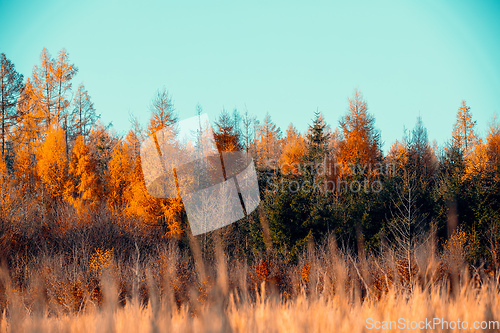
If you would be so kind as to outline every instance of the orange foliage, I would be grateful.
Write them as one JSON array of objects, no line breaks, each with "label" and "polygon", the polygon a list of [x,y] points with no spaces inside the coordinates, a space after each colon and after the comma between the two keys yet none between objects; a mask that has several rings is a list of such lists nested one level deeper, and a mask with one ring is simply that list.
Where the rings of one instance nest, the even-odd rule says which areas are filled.
[{"label": "orange foliage", "polygon": [[126,193],[126,199],[127,205],[124,210],[127,216],[139,217],[148,224],[153,225],[160,226],[159,221],[164,220],[165,236],[170,237],[178,237],[182,232],[180,215],[184,208],[181,199],[161,199],[150,196],[147,191],[145,185],[142,171],[140,157],[138,156],[134,162],[133,169],[130,175],[130,186]]},{"label": "orange foliage", "polygon": [[67,109],[70,103],[67,98],[66,93],[71,87],[71,80],[76,74],[78,70],[74,64],[70,64],[67,51],[63,48],[59,53],[57,59],[52,60],[53,62],[52,74],[54,78],[55,90],[56,98],[55,103],[56,101],[56,120],[61,124],[63,120],[67,122]]},{"label": "orange foliage", "polygon": [[108,198],[110,206],[114,209],[117,210],[121,209],[125,203],[124,196],[130,184],[131,163],[128,152],[128,144],[120,141],[114,148],[111,158],[108,164],[107,173]]},{"label": "orange foliage", "polygon": [[71,87],[71,79],[77,74],[77,69],[75,65],[69,64],[67,51],[63,49],[59,52],[57,59],[52,58],[45,47],[40,56],[40,65],[35,65],[32,74],[33,80],[33,84],[37,93],[40,98],[38,100],[40,104],[39,112],[37,116],[45,121],[46,128],[54,124],[58,124],[63,125],[63,120],[66,120],[66,114],[69,103],[66,94]]},{"label": "orange foliage", "polygon": [[300,271],[300,275],[301,281],[307,284],[309,281],[309,277],[310,273],[311,265],[308,261],[304,266],[303,265]]},{"label": "orange foliage", "polygon": [[337,162],[343,165],[344,171],[346,171],[350,164],[358,163],[363,164],[375,164],[380,158],[381,154],[380,150],[379,135],[374,126],[375,121],[373,116],[367,113],[367,105],[360,92],[356,90],[354,93],[353,98],[349,100],[349,109],[347,115],[344,116],[340,122],[342,138],[339,144],[337,155]]},{"label": "orange foliage", "polygon": [[461,150],[465,158],[468,158],[475,145],[478,143],[478,138],[473,129],[474,129],[476,122],[472,120],[472,116],[470,112],[470,107],[467,106],[465,100],[463,100],[462,104],[457,113],[456,120],[453,130],[452,135],[453,144]]},{"label": "orange foliage", "polygon": [[391,147],[387,157],[390,163],[396,164],[396,168],[401,169],[407,164],[408,160],[408,150],[406,146],[402,143],[397,140],[396,140]]},{"label": "orange foliage", "polygon": [[232,120],[227,112],[224,109],[215,125],[214,137],[216,145],[219,151],[234,151],[241,150],[241,146],[239,140],[239,135],[236,131]]},{"label": "orange foliage", "polygon": [[481,172],[485,170],[487,166],[488,157],[487,156],[487,147],[480,138],[471,150],[469,154],[465,164],[466,168],[465,176],[471,175],[475,173]]},{"label": "orange foliage", "polygon": [[1,188],[0,195],[0,217],[8,211],[11,206],[13,202],[13,197],[12,192],[10,189],[10,179],[5,161],[4,160],[3,156],[0,155],[0,190]]},{"label": "orange foliage", "polygon": [[279,128],[273,123],[269,114],[267,114],[262,125],[257,129],[257,140],[256,144],[257,154],[257,162],[258,166],[263,167],[267,167],[277,162],[280,155],[280,146],[279,141],[281,136],[281,132]]},{"label": "orange foliage", "polygon": [[279,161],[279,165],[283,167],[281,171],[285,174],[295,174],[298,168],[300,168],[299,164],[306,153],[306,144],[304,138],[300,135],[296,131],[292,124],[290,124],[286,132],[286,136],[283,140],[282,145],[282,152]]},{"label": "orange foliage", "polygon": [[74,147],[71,154],[69,169],[70,181],[68,184],[68,192],[70,201],[77,205],[87,203],[95,207],[101,199],[102,191],[97,172],[97,166],[96,161],[89,151],[89,149],[85,144],[82,136],[78,136]]},{"label": "orange foliage", "polygon": [[[110,197],[110,203],[114,208],[122,207],[126,216],[139,218],[148,225],[162,227],[166,237],[178,237],[182,232],[180,215],[184,208],[181,199],[162,199],[149,196],[144,181],[140,156],[138,152],[142,135],[142,130],[136,126],[134,130],[129,132],[125,142],[121,142],[116,146],[108,166],[108,177],[111,181],[109,185]],[[151,116],[147,132],[150,136],[160,129],[169,128],[173,134],[175,130],[173,125],[176,120],[170,98],[165,90],[158,91],[151,108]]]},{"label": "orange foliage", "polygon": [[18,123],[12,134],[12,139],[18,143],[22,142],[27,143],[32,142],[38,138],[41,127],[41,104],[40,102],[41,98],[40,91],[37,90],[30,79],[28,78],[25,84],[24,89],[19,99],[17,113],[18,111]]},{"label": "orange foliage", "polygon": [[38,178],[35,172],[33,157],[34,152],[31,145],[16,144],[15,148],[14,169],[14,176],[15,182],[18,187],[20,194],[24,196],[24,193],[34,193],[34,189]]},{"label": "orange foliage", "polygon": [[66,188],[67,176],[67,161],[65,140],[63,131],[58,126],[50,128],[45,138],[36,152],[37,158],[37,171],[40,178],[46,187],[54,198],[62,198]]}]

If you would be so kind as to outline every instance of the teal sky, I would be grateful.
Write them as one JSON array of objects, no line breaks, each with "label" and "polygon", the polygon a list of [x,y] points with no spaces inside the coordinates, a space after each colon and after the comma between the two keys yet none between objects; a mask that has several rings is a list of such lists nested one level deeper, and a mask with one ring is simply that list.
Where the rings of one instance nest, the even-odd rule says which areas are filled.
[{"label": "teal sky", "polygon": [[30,76],[44,46],[54,57],[61,48],[67,48],[71,60],[79,69],[74,85],[83,81],[105,123],[112,121],[117,132],[125,134],[129,127],[129,113],[137,115],[145,125],[148,117],[148,106],[156,90],[164,86],[170,92],[180,119],[193,116],[198,102],[214,121],[221,109],[247,109],[261,120],[267,111],[284,132],[290,121],[301,131],[305,131],[317,108],[324,114],[327,122],[334,128],[347,108],[347,101],[356,87],[361,90],[375,119],[386,151],[395,139],[402,139],[403,127],[412,128],[418,115],[422,116],[430,137],[441,145],[450,138],[455,115],[462,99],[466,100],[478,125],[477,130],[484,138],[489,120],[500,111],[500,1],[363,1],[325,2],[261,1],[102,1],[88,0],[79,2],[53,1],[0,0],[0,48],[23,75]]}]

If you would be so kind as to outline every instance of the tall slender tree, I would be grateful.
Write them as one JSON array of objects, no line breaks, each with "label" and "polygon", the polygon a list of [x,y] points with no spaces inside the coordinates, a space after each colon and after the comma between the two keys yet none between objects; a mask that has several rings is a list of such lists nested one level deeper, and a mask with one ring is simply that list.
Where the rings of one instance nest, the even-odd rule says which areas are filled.
[{"label": "tall slender tree", "polygon": [[79,208],[84,203],[95,207],[101,199],[102,192],[101,185],[97,171],[97,162],[91,154],[89,149],[85,143],[82,136],[78,136],[74,147],[72,151],[69,166],[69,171],[70,181],[68,182],[69,190],[69,198],[76,203]]},{"label": "tall slender tree", "polygon": [[1,123],[1,138],[2,142],[1,155],[5,157],[5,150],[6,138],[9,133],[10,127],[15,124],[16,116],[16,108],[18,100],[23,89],[23,76],[16,71],[14,65],[10,60],[6,58],[5,54],[1,52],[0,57],[0,101]]},{"label": "tall slender tree", "polygon": [[242,116],[242,127],[243,125],[242,134],[242,141],[245,149],[248,153],[251,149],[253,144],[256,137],[256,130],[258,126],[258,121],[256,117],[249,114],[248,109],[245,107],[245,111]]},{"label": "tall slender tree", "polygon": [[100,117],[100,115],[96,114],[96,111],[88,93],[83,84],[80,84],[76,93],[73,99],[73,108],[69,116],[69,121],[70,125],[68,129],[71,138],[75,139],[79,136],[83,137],[84,141],[88,139],[90,133],[96,122]]},{"label": "tall slender tree", "polygon": [[427,130],[424,126],[421,117],[418,117],[415,127],[411,132],[407,142],[408,150],[408,167],[413,174],[417,177],[423,176],[428,181],[433,175],[436,170],[437,161],[428,139]]},{"label": "tall slender tree", "polygon": [[36,111],[40,111],[38,117],[43,119],[45,125],[45,129],[48,130],[53,121],[54,107],[56,103],[55,94],[55,85],[53,73],[54,67],[54,62],[46,48],[43,48],[40,58],[40,65],[35,65],[32,74],[32,81],[34,89],[38,92],[36,96],[40,98],[39,102],[40,108]]},{"label": "tall slender tree", "polygon": [[111,158],[108,164],[106,181],[107,189],[107,193],[110,206],[116,211],[124,208],[125,204],[126,193],[129,189],[130,185],[130,175],[132,171],[132,164],[130,160],[129,149],[127,143],[120,141],[114,148]]},{"label": "tall slender tree", "polygon": [[150,121],[148,127],[147,134],[150,135],[161,129],[165,127],[172,126],[178,120],[172,100],[168,92],[164,87],[156,92],[155,96],[152,101],[150,108],[151,114]]},{"label": "tall slender tree", "polygon": [[273,122],[269,113],[267,113],[262,124],[257,130],[257,141],[256,145],[257,153],[257,165],[260,167],[265,168],[277,162],[281,153],[281,148],[279,143],[281,138],[281,130]]},{"label": "tall slender tree", "polygon": [[318,162],[324,159],[328,151],[330,136],[329,129],[326,123],[325,123],[323,115],[317,110],[314,114],[313,124],[309,126],[308,131],[306,136],[309,149],[308,148],[309,158],[310,161]]},{"label": "tall slender tree", "polygon": [[67,131],[68,112],[68,108],[70,104],[70,100],[67,93],[71,91],[72,83],[72,78],[77,74],[78,70],[74,64],[70,64],[67,50],[63,49],[58,53],[58,58],[53,60],[53,71],[54,83],[56,91],[56,110],[55,110],[57,122],[62,125],[64,130]]},{"label": "tall slender tree", "polygon": [[40,56],[40,64],[35,66],[33,70],[32,79],[33,84],[39,92],[41,108],[40,109],[41,113],[40,117],[44,119],[46,130],[53,124],[56,123],[60,124],[63,130],[67,129],[69,99],[69,94],[72,86],[71,81],[76,74],[78,70],[75,65],[69,63],[68,54],[64,48],[59,53],[57,59],[52,58],[45,47]]},{"label": "tall slender tree", "polygon": [[234,120],[224,108],[215,124],[215,129],[214,134],[215,142],[219,151],[232,151],[241,150],[240,140],[240,136],[237,129],[234,124]]},{"label": "tall slender tree", "polygon": [[298,133],[291,123],[290,124],[286,132],[286,136],[283,140],[282,145],[282,151],[279,162],[281,169],[284,174],[295,174],[299,172],[300,168],[300,163],[306,154],[306,143],[304,137]]},{"label": "tall slender tree", "polygon": [[64,134],[62,130],[59,126],[52,126],[45,136],[45,140],[41,144],[40,148],[36,151],[37,159],[37,172],[49,193],[54,198],[58,200],[62,199],[66,188],[67,174],[67,161],[66,148],[64,138]]},{"label": "tall slender tree", "polygon": [[487,137],[487,152],[488,160],[491,165],[495,165],[500,168],[500,122],[495,118],[493,118],[490,124]]},{"label": "tall slender tree", "polygon": [[472,115],[470,111],[470,107],[467,105],[465,100],[463,100],[461,106],[458,110],[452,134],[452,144],[458,148],[463,154],[466,159],[472,150],[473,150],[474,146],[478,141],[478,137],[474,131],[474,128],[477,122],[472,120]]},{"label": "tall slender tree", "polygon": [[337,161],[345,167],[343,168],[349,168],[349,164],[359,163],[364,165],[373,164],[380,160],[381,156],[380,143],[380,137],[379,133],[374,126],[375,120],[373,116],[367,112],[367,104],[358,90],[355,90],[353,96],[349,101],[348,113],[340,120],[341,138],[339,145],[337,156]]}]

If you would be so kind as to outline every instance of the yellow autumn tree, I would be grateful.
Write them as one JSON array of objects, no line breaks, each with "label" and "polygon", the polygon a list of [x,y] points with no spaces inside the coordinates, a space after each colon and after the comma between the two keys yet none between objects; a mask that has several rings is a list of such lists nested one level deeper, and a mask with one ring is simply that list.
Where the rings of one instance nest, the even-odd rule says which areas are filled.
[{"label": "yellow autumn tree", "polygon": [[69,95],[71,88],[71,80],[76,74],[78,70],[75,65],[69,63],[68,54],[64,48],[60,51],[56,59],[52,58],[47,49],[44,48],[40,56],[40,64],[34,66],[32,74],[32,81],[40,97],[39,101],[41,105],[39,117],[45,122],[46,128],[57,123],[65,130],[67,129],[67,113],[69,104]]},{"label": "yellow autumn tree", "polygon": [[34,152],[32,145],[16,143],[14,146],[14,182],[18,191],[18,195],[28,204],[28,199],[31,195],[35,194],[39,179],[35,169]]},{"label": "yellow autumn tree", "polygon": [[14,160],[14,177],[18,193],[25,203],[32,202],[29,197],[35,194],[38,180],[35,164],[35,148],[41,136],[42,127],[40,118],[39,117],[41,105],[39,92],[35,88],[30,79],[28,78],[18,101],[17,108],[18,120],[16,126],[11,130],[9,141],[13,142]]},{"label": "yellow autumn tree", "polygon": [[[135,148],[129,148],[129,157],[131,161],[131,170],[129,179],[130,185],[125,195],[126,199],[125,213],[129,216],[140,218],[145,223],[156,228],[161,228],[165,236],[170,237],[176,237],[182,233],[181,222],[180,216],[184,208],[180,198],[171,198],[167,199],[157,198],[150,196],[145,186],[140,157]],[[176,131],[173,125],[177,120],[171,99],[168,93],[165,89],[158,90],[150,106],[151,115],[147,130],[147,135],[155,135],[156,132],[163,129],[168,129],[171,134],[175,135]],[[127,135],[127,140],[132,147],[140,145],[142,129],[136,128]]]},{"label": "yellow autumn tree", "polygon": [[132,170],[131,167],[132,167],[128,152],[128,144],[121,141],[114,147],[111,158],[108,164],[106,177],[107,181],[107,193],[108,201],[112,209],[116,211],[124,207],[125,201],[124,196],[130,185],[130,174]]},{"label": "yellow autumn tree", "polygon": [[35,87],[30,79],[28,78],[19,99],[17,107],[17,113],[18,121],[17,126],[12,129],[11,138],[15,143],[22,143],[27,144],[32,143],[39,139],[41,132],[46,129],[41,125],[43,120],[40,115],[42,106],[40,102],[41,98],[40,92]]},{"label": "yellow autumn tree", "polygon": [[467,158],[465,162],[465,175],[466,177],[483,171],[487,168],[488,160],[487,145],[483,143],[482,139],[479,138],[476,142],[473,147],[469,153]]},{"label": "yellow autumn tree", "polygon": [[[180,216],[184,209],[181,198],[174,198],[162,199],[151,197],[147,192],[144,182],[142,170],[140,162],[140,156],[135,159],[134,166],[134,170],[132,174],[131,198],[129,202],[128,212],[132,213],[143,218],[148,223],[162,228],[166,237],[177,237],[182,233],[181,220]],[[176,129],[174,125],[178,120],[177,116],[174,112],[174,107],[171,98],[165,88],[158,90],[152,101],[150,108],[151,113],[146,135],[152,135],[156,132],[163,129],[167,129],[171,136],[176,136]]]},{"label": "yellow autumn tree", "polygon": [[13,190],[11,185],[11,181],[4,158],[0,154],[0,217],[6,217],[11,210],[14,202]]},{"label": "yellow autumn tree", "polygon": [[97,162],[90,152],[89,149],[85,143],[82,136],[78,136],[71,154],[69,166],[69,173],[70,179],[68,183],[68,188],[67,192],[68,200],[79,209],[83,206],[87,204],[93,207],[99,204],[102,194],[101,186],[97,171]]},{"label": "yellow autumn tree", "polygon": [[66,50],[62,49],[58,54],[57,58],[53,60],[52,74],[54,78],[55,94],[56,119],[63,127],[65,131],[67,131],[68,121],[68,108],[70,104],[68,93],[72,86],[71,79],[77,74],[78,70],[74,64],[69,63],[69,57]]},{"label": "yellow autumn tree", "polygon": [[306,143],[303,137],[295,129],[291,123],[286,132],[286,136],[282,142],[282,152],[279,159],[279,163],[281,170],[284,174],[293,174],[297,173],[300,168],[300,163],[305,155],[307,151],[306,147],[307,147]]},{"label": "yellow autumn tree", "polygon": [[178,237],[182,232],[180,216],[184,208],[181,200],[177,199],[165,199],[155,198],[149,195],[146,188],[142,171],[140,156],[137,156],[134,161],[132,171],[130,175],[130,187],[126,194],[127,205],[124,212],[131,217],[141,218],[143,222],[151,226],[158,227],[162,227],[164,235],[168,237]]},{"label": "yellow autumn tree", "polygon": [[40,58],[40,64],[33,67],[32,78],[33,86],[39,98],[38,100],[40,105],[37,116],[43,121],[46,129],[48,129],[54,120],[53,116],[55,112],[56,102],[56,86],[53,74],[54,68],[54,61],[46,48],[43,48]]},{"label": "yellow autumn tree", "polygon": [[467,105],[464,99],[461,106],[458,110],[456,117],[456,121],[453,128],[452,137],[452,143],[455,147],[459,148],[463,155],[467,159],[470,153],[474,150],[475,145],[479,142],[478,136],[474,133],[474,128],[477,122],[472,120],[472,116],[470,111],[470,107]]},{"label": "yellow autumn tree", "polygon": [[45,137],[45,140],[41,143],[36,152],[37,160],[37,171],[39,176],[48,192],[53,198],[62,199],[64,193],[66,188],[67,176],[67,158],[64,132],[62,130],[59,126],[56,125],[49,128],[49,130]]},{"label": "yellow autumn tree", "polygon": [[358,163],[367,166],[372,166],[380,160],[381,156],[379,133],[374,126],[375,118],[367,112],[367,104],[358,90],[355,90],[353,96],[349,101],[349,106],[347,114],[340,120],[341,140],[340,140],[336,156],[342,173],[346,173],[352,164]]},{"label": "yellow autumn tree", "polygon": [[405,167],[408,162],[408,150],[405,144],[397,140],[392,144],[392,145],[389,152],[385,158],[387,162],[395,166],[396,170],[404,170]]},{"label": "yellow autumn tree", "polygon": [[256,144],[257,166],[264,168],[269,167],[276,164],[281,154],[280,140],[281,138],[281,131],[273,122],[269,113],[267,113],[262,124],[258,127],[257,132]]}]

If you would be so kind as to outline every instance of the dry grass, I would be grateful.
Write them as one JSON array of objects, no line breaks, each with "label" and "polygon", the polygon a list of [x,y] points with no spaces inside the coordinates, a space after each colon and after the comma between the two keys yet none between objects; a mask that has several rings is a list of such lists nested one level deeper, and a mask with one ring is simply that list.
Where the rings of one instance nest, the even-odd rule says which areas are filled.
[{"label": "dry grass", "polygon": [[[193,239],[193,256],[181,252],[174,243],[159,249],[156,257],[144,256],[138,246],[128,262],[118,259],[110,249],[96,249],[88,251],[87,260],[70,261],[62,256],[45,256],[29,263],[25,268],[30,270],[29,283],[18,283],[19,266],[15,274],[3,268],[0,280],[0,332],[159,332],[372,332],[407,332],[407,329],[381,330],[367,330],[367,320],[380,321],[397,321],[401,318],[416,321],[439,318],[449,321],[466,320],[471,327],[474,322],[500,320],[499,276],[476,268],[471,274],[459,255],[445,251],[439,257],[430,246],[421,246],[415,249],[415,267],[409,270],[391,251],[379,257],[361,258],[339,250],[333,240],[320,247],[310,246],[297,263],[291,263],[272,255],[262,257],[252,263],[231,258],[219,248],[212,250],[213,256],[204,257]],[[482,330],[442,330],[440,325],[435,332],[476,332]]]},{"label": "dry grass", "polygon": [[[486,285],[476,290],[463,288],[456,298],[450,299],[443,290],[438,288],[427,291],[416,289],[411,296],[402,294],[393,289],[378,300],[353,301],[348,298],[339,296],[313,298],[302,295],[287,301],[281,298],[261,292],[255,301],[238,302],[234,295],[230,293],[228,305],[223,300],[218,304],[202,304],[194,315],[187,305],[174,310],[165,304],[141,306],[137,303],[130,303],[121,308],[111,306],[75,314],[49,317],[45,314],[17,314],[15,318],[7,318],[5,314],[1,322],[1,331],[27,331],[104,332],[154,332],[158,331],[173,332],[326,332],[366,332],[366,318],[372,318],[379,321],[406,318],[417,321],[427,318],[443,318],[448,321],[465,320],[469,322],[497,320],[500,312],[500,298],[492,285]],[[408,330],[394,330],[391,332],[405,332]],[[446,331],[437,328],[436,332]]]}]

